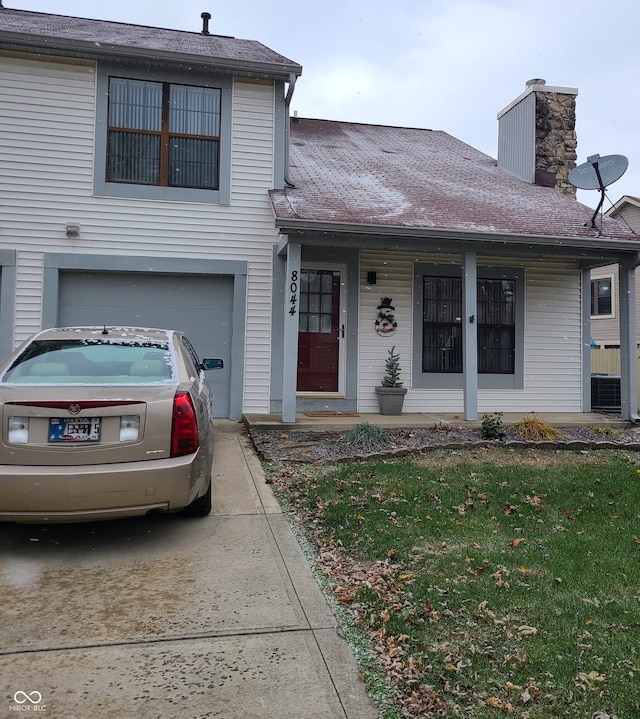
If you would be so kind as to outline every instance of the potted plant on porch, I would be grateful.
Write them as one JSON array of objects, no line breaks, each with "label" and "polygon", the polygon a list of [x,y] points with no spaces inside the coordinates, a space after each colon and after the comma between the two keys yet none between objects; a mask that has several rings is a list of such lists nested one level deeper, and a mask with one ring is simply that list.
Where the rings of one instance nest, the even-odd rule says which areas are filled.
[{"label": "potted plant on porch", "polygon": [[385,373],[383,377],[381,386],[376,386],[375,391],[378,397],[379,409],[381,415],[401,415],[405,396],[407,391],[400,379],[400,361],[399,354],[395,352],[395,345],[388,352],[388,356],[385,363]]}]

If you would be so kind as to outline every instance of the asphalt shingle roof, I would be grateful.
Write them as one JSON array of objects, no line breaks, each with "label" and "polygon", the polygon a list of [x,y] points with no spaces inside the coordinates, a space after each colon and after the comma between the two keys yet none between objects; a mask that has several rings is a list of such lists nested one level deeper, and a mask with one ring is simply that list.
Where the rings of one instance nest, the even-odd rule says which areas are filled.
[{"label": "asphalt shingle roof", "polygon": [[[428,228],[479,233],[525,235],[595,239],[599,232],[589,226],[594,210],[552,189],[529,184],[498,168],[496,160],[442,131],[304,119],[294,119],[291,124],[290,179],[295,187],[271,193],[277,220],[303,220],[330,223],[346,223],[414,228]],[[638,239],[627,227],[606,217],[595,220],[603,236],[618,239]]]},{"label": "asphalt shingle roof", "polygon": [[[216,35],[203,35],[199,32],[192,32],[65,16],[2,8],[0,12],[0,33],[17,33],[28,37],[29,43],[55,46],[56,41],[73,41],[95,43],[96,50],[101,46],[112,46],[129,49],[132,54],[139,50],[187,55],[204,60],[218,59],[272,65],[300,73],[301,68],[298,64],[271,50],[259,42]],[[194,26],[201,27],[201,19],[194,16]]]}]

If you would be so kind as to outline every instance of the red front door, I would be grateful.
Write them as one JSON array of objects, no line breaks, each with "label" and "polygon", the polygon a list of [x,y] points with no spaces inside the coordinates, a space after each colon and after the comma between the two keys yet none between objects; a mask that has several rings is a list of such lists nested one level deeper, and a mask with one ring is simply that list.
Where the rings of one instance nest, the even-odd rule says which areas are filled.
[{"label": "red front door", "polygon": [[297,388],[298,392],[338,392],[339,326],[340,274],[339,270],[302,269],[301,276],[299,314],[298,363]]}]

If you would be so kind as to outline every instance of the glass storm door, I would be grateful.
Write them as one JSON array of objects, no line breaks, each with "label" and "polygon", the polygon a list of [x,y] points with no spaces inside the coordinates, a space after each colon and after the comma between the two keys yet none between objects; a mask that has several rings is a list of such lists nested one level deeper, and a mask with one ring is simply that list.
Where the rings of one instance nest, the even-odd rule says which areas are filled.
[{"label": "glass storm door", "polygon": [[341,286],[339,270],[325,269],[301,269],[301,277],[299,314],[298,357],[297,388],[298,392],[338,392],[340,315],[340,300]]}]

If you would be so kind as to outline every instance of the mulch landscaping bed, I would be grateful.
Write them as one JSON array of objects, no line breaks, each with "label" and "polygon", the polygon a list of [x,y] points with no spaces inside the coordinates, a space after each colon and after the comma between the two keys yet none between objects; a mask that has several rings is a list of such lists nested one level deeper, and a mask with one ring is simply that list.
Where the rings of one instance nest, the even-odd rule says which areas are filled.
[{"label": "mulch landscaping bed", "polygon": [[329,464],[347,461],[380,458],[392,458],[431,452],[438,449],[457,450],[468,448],[511,449],[523,448],[561,450],[625,449],[632,451],[640,451],[640,428],[630,427],[609,427],[563,426],[555,427],[561,433],[556,441],[533,441],[522,437],[512,428],[506,428],[501,440],[483,440],[480,428],[468,428],[449,425],[438,425],[426,428],[396,428],[387,430],[390,440],[389,444],[372,450],[361,449],[344,441],[345,431],[258,430],[250,429],[249,434],[262,461],[295,462],[314,464]]}]

